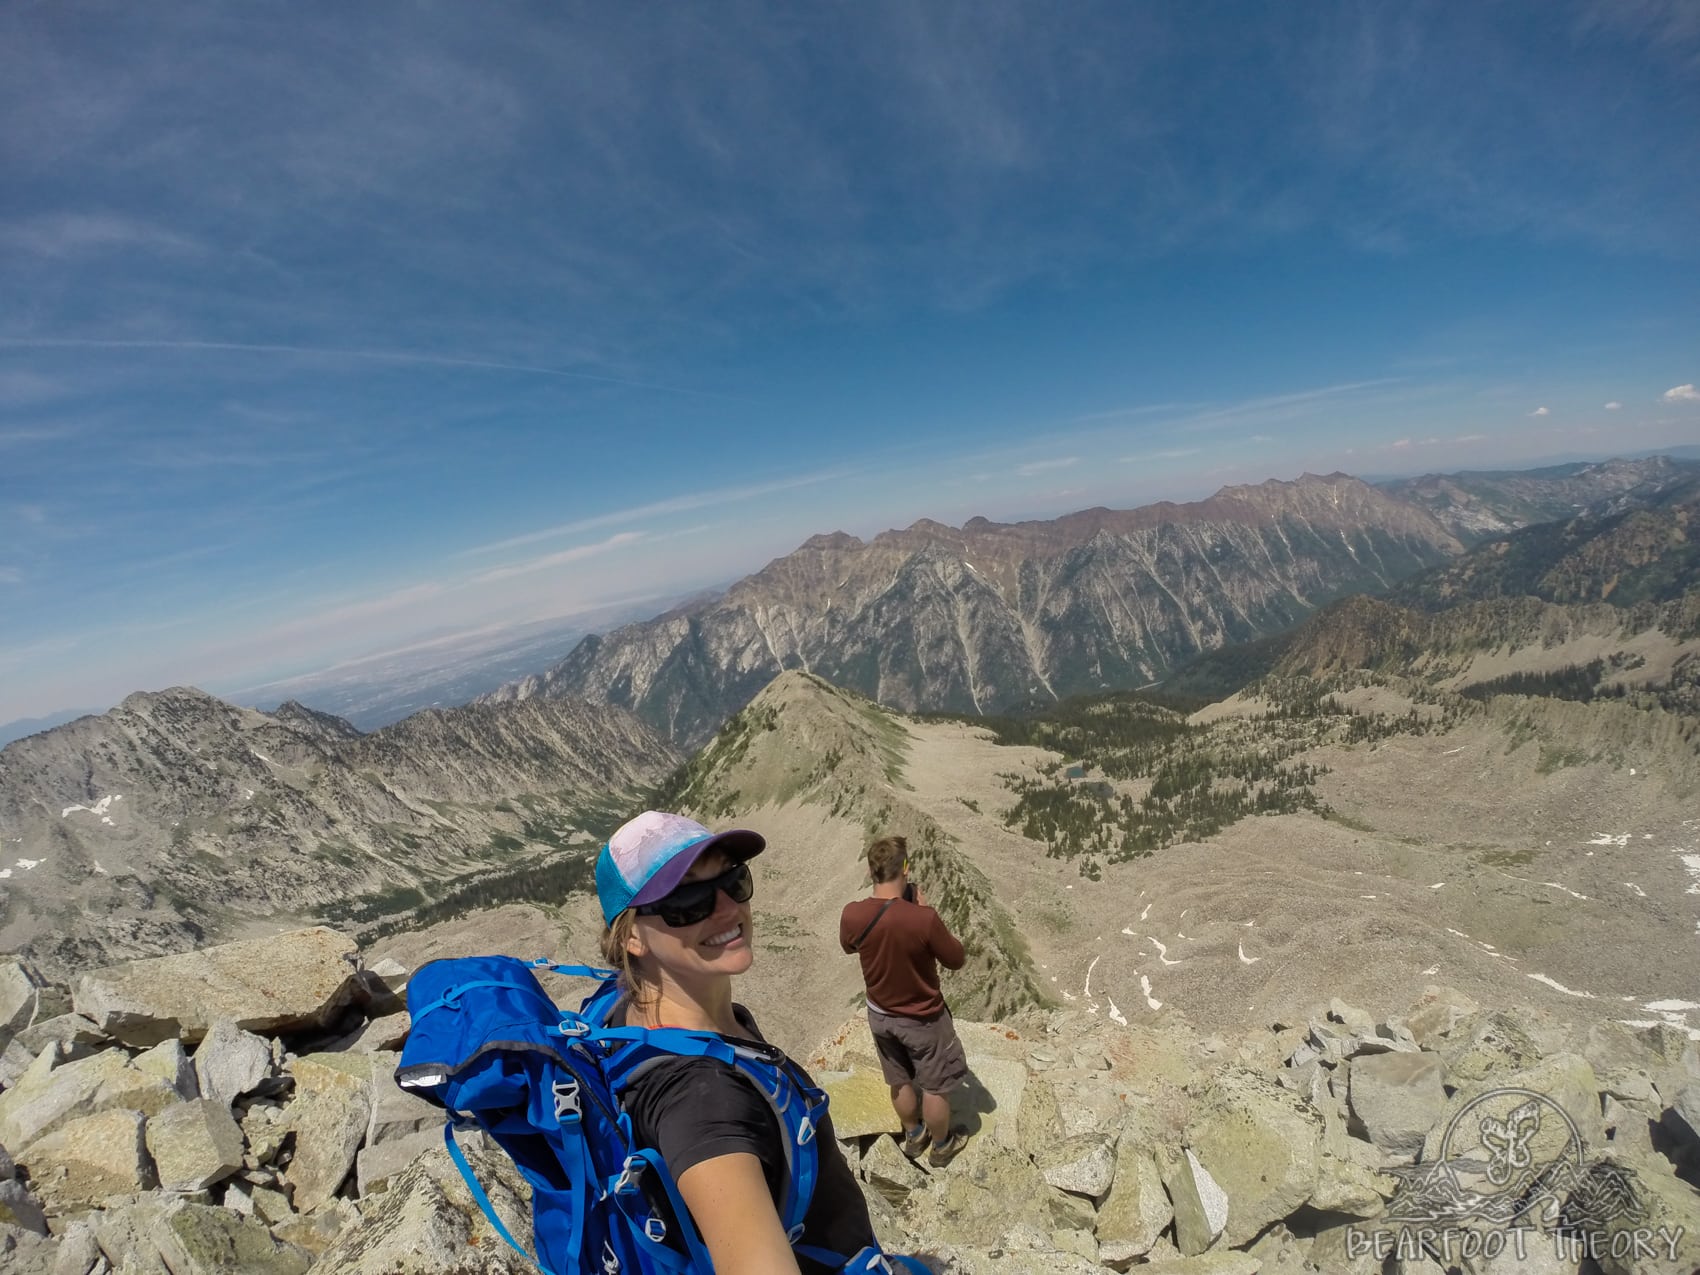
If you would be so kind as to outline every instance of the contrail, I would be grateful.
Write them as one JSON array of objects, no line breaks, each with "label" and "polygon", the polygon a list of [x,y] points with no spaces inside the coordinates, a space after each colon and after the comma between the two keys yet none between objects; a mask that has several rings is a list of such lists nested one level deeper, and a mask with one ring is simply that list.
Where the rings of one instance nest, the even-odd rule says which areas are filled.
[{"label": "contrail", "polygon": [[192,352],[224,352],[303,355],[400,364],[411,364],[526,374],[611,384],[643,390],[734,401],[747,401],[737,396],[612,376],[535,365],[397,350],[351,349],[286,344],[181,340],[47,338],[0,338],[0,349],[69,349],[150,350]]}]

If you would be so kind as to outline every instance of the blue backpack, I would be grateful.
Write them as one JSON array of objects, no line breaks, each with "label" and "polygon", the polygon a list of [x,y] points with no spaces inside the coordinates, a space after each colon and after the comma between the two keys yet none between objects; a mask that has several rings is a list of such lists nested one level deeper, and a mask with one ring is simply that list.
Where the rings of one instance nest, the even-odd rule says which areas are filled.
[{"label": "blue backpack", "polygon": [[[717,1034],[673,1028],[610,1027],[606,1018],[621,995],[613,971],[491,956],[434,961],[420,968],[407,987],[412,1028],[396,1073],[398,1085],[448,1109],[446,1146],[484,1215],[504,1240],[550,1275],[678,1275],[713,1272],[713,1264],[660,1153],[636,1146],[621,1096],[638,1073],[670,1057],[712,1057],[732,1066],[760,1090],[777,1115],[790,1172],[779,1214],[797,1253],[851,1275],[927,1268],[870,1247],[850,1257],[797,1243],[817,1179],[820,1152],[813,1135],[827,1108],[827,1098],[779,1049],[751,1042],[734,1044]],[[499,1219],[455,1139],[456,1125],[483,1130],[506,1151],[531,1187],[535,1255],[526,1252]],[[558,1009],[534,976],[541,969],[600,980],[575,1014]],[[668,1223],[652,1210],[646,1181],[669,1201],[685,1252],[668,1243]]]}]

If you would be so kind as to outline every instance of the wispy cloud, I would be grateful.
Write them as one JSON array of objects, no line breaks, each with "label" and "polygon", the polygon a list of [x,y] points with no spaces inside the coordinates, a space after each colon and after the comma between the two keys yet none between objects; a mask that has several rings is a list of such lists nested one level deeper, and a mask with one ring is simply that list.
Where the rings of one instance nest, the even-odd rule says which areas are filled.
[{"label": "wispy cloud", "polygon": [[1526,414],[1530,417],[1544,417],[1550,415],[1550,409],[1543,405]]},{"label": "wispy cloud", "polygon": [[1622,405],[1620,402],[1614,400],[1604,404],[1604,410],[1611,411],[1616,411],[1621,409]]},{"label": "wispy cloud", "polygon": [[203,245],[191,237],[131,217],[107,213],[64,213],[41,215],[13,222],[0,222],[0,246],[11,252],[56,259],[89,254],[139,250],[156,253],[191,254],[203,251]]},{"label": "wispy cloud", "polygon": [[335,347],[307,345],[200,340],[0,337],[0,349],[143,351],[194,354],[223,353],[296,356],[335,361],[421,366],[549,377],[600,383],[650,391],[736,401],[733,396],[700,389],[570,369],[424,351]]},{"label": "wispy cloud", "polygon": [[1477,433],[1458,435],[1453,441],[1462,444],[1472,444],[1480,442],[1487,441],[1488,435]]},{"label": "wispy cloud", "polygon": [[1201,448],[1172,448],[1125,455],[1118,459],[1123,463],[1138,463],[1156,460],[1166,460],[1179,459],[1200,454]]},{"label": "wispy cloud", "polygon": [[1080,458],[1076,456],[1069,456],[1030,462],[1021,465],[1014,471],[1018,476],[1029,477],[1050,471],[1072,467],[1079,463]]},{"label": "wispy cloud", "polygon": [[586,531],[720,505],[757,500],[763,497],[841,479],[855,472],[849,469],[829,469],[766,483],[722,488],[686,494],[554,525],[531,532],[463,550],[455,557],[465,557],[498,552]]},{"label": "wispy cloud", "polygon": [[1685,402],[1700,401],[1700,392],[1693,383],[1675,386],[1666,391],[1662,397],[1665,401],[1678,402]]},{"label": "wispy cloud", "polygon": [[602,555],[651,538],[647,533],[639,531],[617,533],[599,542],[578,546],[519,562],[485,570],[472,577],[468,584],[483,584],[556,568]]}]

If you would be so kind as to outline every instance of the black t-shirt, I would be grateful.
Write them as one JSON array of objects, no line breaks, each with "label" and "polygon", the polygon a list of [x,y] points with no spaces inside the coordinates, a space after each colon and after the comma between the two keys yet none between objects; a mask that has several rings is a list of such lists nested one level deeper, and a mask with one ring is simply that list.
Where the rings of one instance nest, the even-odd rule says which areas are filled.
[{"label": "black t-shirt", "polygon": [[[781,1206],[789,1176],[777,1113],[749,1079],[727,1063],[703,1057],[667,1059],[643,1070],[625,1091],[625,1107],[631,1118],[637,1145],[658,1150],[675,1180],[693,1165],[725,1154],[753,1153],[760,1162],[777,1210]],[[829,1115],[823,1117],[816,1134],[820,1167],[800,1242],[849,1257],[876,1242],[864,1199],[834,1135]],[[749,1039],[765,1043],[748,1012],[740,1005],[733,1008]],[[678,1230],[666,1201],[652,1197],[652,1203],[674,1236]],[[797,1254],[803,1275],[815,1275],[831,1269]]]}]

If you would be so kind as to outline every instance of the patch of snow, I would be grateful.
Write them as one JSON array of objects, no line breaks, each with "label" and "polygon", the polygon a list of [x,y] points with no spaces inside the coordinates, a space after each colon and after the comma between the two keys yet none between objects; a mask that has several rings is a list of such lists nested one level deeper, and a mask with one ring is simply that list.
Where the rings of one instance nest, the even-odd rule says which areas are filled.
[{"label": "patch of snow", "polygon": [[102,866],[98,860],[93,861],[93,872],[98,875],[108,875],[107,870]]},{"label": "patch of snow", "polygon": [[252,755],[256,758],[268,764],[274,764],[270,758],[256,750],[251,750]]},{"label": "patch of snow", "polygon": [[1120,933],[1127,936],[1138,937],[1137,932],[1132,929],[1131,926],[1123,928]]},{"label": "patch of snow", "polygon": [[1178,919],[1183,919],[1187,915],[1191,908],[1183,909],[1183,910]]},{"label": "patch of snow", "polygon": [[1597,833],[1587,844],[1597,846],[1615,846],[1619,847],[1626,846],[1632,834],[1627,832],[1621,834]]},{"label": "patch of snow", "polygon": [[1142,922],[1146,920],[1153,904],[1147,904],[1138,919]]},{"label": "patch of snow", "polygon": [[1642,840],[1653,840],[1653,834],[1642,834]]},{"label": "patch of snow", "polygon": [[1454,748],[1443,752],[1443,756],[1453,755],[1462,751],[1463,751],[1465,746],[1461,745]]},{"label": "patch of snow", "polygon": [[1142,991],[1149,1009],[1155,1011],[1162,1009],[1162,1002],[1155,999],[1152,994],[1151,984],[1148,976],[1142,974],[1140,979]]},{"label": "patch of snow", "polygon": [[1071,993],[1070,993],[1065,989],[1062,993],[1066,1001],[1074,1002],[1077,998]]},{"label": "patch of snow", "polygon": [[1643,898],[1647,897],[1646,893],[1638,884],[1631,882],[1624,882],[1624,886],[1634,892],[1637,897]]},{"label": "patch of snow", "polygon": [[1592,992],[1574,990],[1543,974],[1529,974],[1525,976],[1563,994],[1574,997],[1586,999],[1596,999]]},{"label": "patch of snow", "polygon": [[1243,928],[1249,928],[1253,927],[1255,923],[1254,920],[1249,920],[1243,923]]},{"label": "patch of snow", "polygon": [[1182,962],[1176,960],[1170,960],[1166,955],[1167,949],[1165,945],[1151,936],[1147,936],[1149,941],[1156,947],[1161,962],[1166,965],[1176,965]]},{"label": "patch of snow", "polygon": [[1177,932],[1175,937],[1180,940],[1187,941],[1191,941],[1190,938],[1182,933]]},{"label": "patch of snow", "polygon": [[1096,965],[1101,958],[1101,953],[1093,958],[1088,967],[1083,988],[1083,994],[1089,998],[1091,997],[1090,986],[1091,977]]},{"label": "patch of snow", "polygon": [[9,868],[4,869],[0,869],[0,880],[12,878],[13,870]]},{"label": "patch of snow", "polygon": [[1437,890],[1443,887],[1447,883],[1443,882],[1437,882],[1428,887],[1432,890]]},{"label": "patch of snow", "polygon": [[98,799],[93,806],[88,806],[77,804],[67,806],[62,809],[61,818],[67,818],[70,814],[80,811],[89,813],[104,819],[114,802],[122,798],[118,795],[109,795]]},{"label": "patch of snow", "polygon": [[1644,1003],[1644,1008],[1661,1013],[1693,1010],[1700,1009],[1700,1003],[1681,1000],[1671,999]]},{"label": "patch of snow", "polygon": [[1447,926],[1447,932],[1455,936],[1462,938],[1469,938],[1469,936],[1460,931]]},{"label": "patch of snow", "polygon": [[1128,1021],[1112,1000],[1108,1000],[1108,1015],[1109,1019],[1123,1026],[1128,1026]]},{"label": "patch of snow", "polygon": [[39,865],[43,860],[20,858],[17,862],[16,866],[28,871]]},{"label": "patch of snow", "polygon": [[1580,900],[1587,900],[1589,896],[1576,892],[1559,883],[1553,882],[1544,882],[1545,886],[1559,890],[1570,895],[1574,898]]},{"label": "patch of snow", "polygon": [[1427,968],[1422,971],[1423,976],[1438,974],[1440,966],[1434,965]]},{"label": "patch of snow", "polygon": [[1372,893],[1373,894],[1366,894],[1360,895],[1360,898],[1368,900],[1375,900],[1378,896]]},{"label": "patch of snow", "polygon": [[1251,957],[1246,954],[1243,949],[1243,939],[1239,945],[1238,950],[1239,960],[1244,964],[1248,965],[1256,963],[1262,959],[1261,957]]}]

